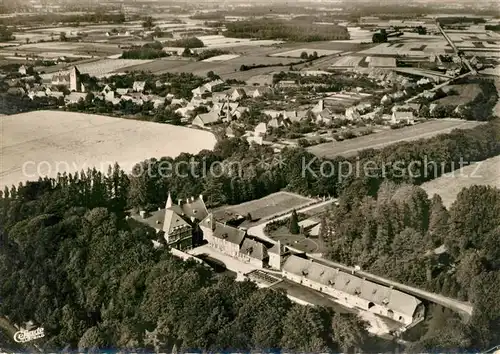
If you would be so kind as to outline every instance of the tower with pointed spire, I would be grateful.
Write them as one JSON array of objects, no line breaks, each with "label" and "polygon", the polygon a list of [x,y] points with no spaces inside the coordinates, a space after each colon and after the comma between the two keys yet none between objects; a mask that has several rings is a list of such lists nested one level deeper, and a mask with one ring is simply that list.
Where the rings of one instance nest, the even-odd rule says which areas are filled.
[{"label": "tower with pointed spire", "polygon": [[167,199],[165,208],[167,209],[172,207],[173,204],[170,192],[168,193],[168,197]]}]

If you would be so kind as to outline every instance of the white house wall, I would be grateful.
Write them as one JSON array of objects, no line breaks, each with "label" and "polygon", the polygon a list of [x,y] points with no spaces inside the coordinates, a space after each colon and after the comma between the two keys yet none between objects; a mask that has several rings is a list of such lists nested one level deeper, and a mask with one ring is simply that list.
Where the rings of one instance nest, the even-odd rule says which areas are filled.
[{"label": "white house wall", "polygon": [[357,296],[352,295],[341,291],[330,286],[315,282],[305,277],[284,271],[283,272],[283,276],[288,279],[326,294],[338,299],[341,304],[344,304],[348,307],[355,307],[386,317],[390,318],[398,322],[404,323],[406,325],[413,323],[413,317],[396,311],[391,311],[391,309],[385,307],[374,303],[370,308],[370,302]]}]

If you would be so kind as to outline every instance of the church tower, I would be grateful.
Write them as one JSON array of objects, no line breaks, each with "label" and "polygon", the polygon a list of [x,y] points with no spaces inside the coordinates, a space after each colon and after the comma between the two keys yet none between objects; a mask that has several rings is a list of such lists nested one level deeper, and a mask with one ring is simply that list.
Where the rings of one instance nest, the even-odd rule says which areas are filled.
[{"label": "church tower", "polygon": [[80,73],[76,66],[75,67],[74,65],[70,71],[70,88],[69,86],[70,91],[80,92],[82,86],[81,82]]}]

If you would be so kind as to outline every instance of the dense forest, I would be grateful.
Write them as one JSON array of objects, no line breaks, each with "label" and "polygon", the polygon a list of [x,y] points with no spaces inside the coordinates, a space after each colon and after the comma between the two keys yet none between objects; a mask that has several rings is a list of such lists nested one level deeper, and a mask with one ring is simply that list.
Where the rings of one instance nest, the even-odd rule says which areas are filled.
[{"label": "dense forest", "polygon": [[45,179],[5,191],[0,203],[0,314],[17,324],[30,319],[45,328],[46,337],[38,342],[46,350],[106,348],[143,348],[147,350],[182,351],[261,350],[281,348],[292,351],[313,352],[336,351],[374,348],[363,323],[356,316],[334,313],[330,309],[307,307],[294,304],[279,290],[259,290],[251,281],[235,282],[230,276],[217,274],[197,263],[178,260],[163,249],[155,250],[150,242],[157,237],[153,229],[137,225],[131,227],[124,217],[129,178],[116,166],[105,175],[94,170],[72,176],[61,176],[57,181]]},{"label": "dense forest", "polygon": [[[106,173],[90,170],[5,188],[0,199],[0,314],[17,324],[31,319],[45,328],[47,336],[42,342],[45,349],[146,348],[167,351],[263,350],[273,348],[302,352],[374,350],[363,323],[353,316],[338,314],[326,309],[293,305],[282,292],[258,289],[251,282],[235,282],[196,263],[177,260],[161,249],[154,249],[150,240],[158,238],[153,229],[129,223],[125,215],[130,208],[155,210],[164,205],[168,191],[176,199],[203,194],[209,206],[238,203],[260,197],[283,188],[306,195],[337,195],[341,197],[339,208],[331,211],[324,222],[329,227],[323,237],[329,245],[329,257],[350,264],[360,264],[363,268],[474,303],[476,312],[467,324],[449,314],[437,329],[433,327],[412,347],[414,351],[482,349],[499,343],[500,309],[496,286],[500,281],[499,259],[500,191],[485,187],[474,187],[462,191],[450,210],[445,209],[437,196],[430,199],[416,185],[457,168],[460,160],[479,161],[500,154],[500,121],[494,120],[470,130],[459,130],[421,141],[400,143],[378,150],[369,150],[352,159],[340,158],[330,161],[343,175],[321,176],[321,160],[301,149],[284,149],[280,164],[272,149],[237,139],[221,139],[212,151],[205,150],[196,155],[182,154],[174,159],[162,158],[140,162],[129,176],[116,165]],[[342,169],[347,160],[358,167],[371,160],[370,171],[356,169],[348,173]],[[444,259],[426,252],[442,244],[446,245],[448,257]],[[183,168],[176,176],[162,170],[165,162]],[[117,76],[108,79],[113,85],[128,87],[127,78]],[[214,161],[219,161],[224,174],[209,168]]]},{"label": "dense forest", "polygon": [[[359,193],[363,186],[352,184],[340,198],[339,207],[331,211],[325,218],[325,227],[322,236],[328,246],[330,259],[353,266],[358,264],[362,269],[455,298],[472,302],[475,307],[472,319],[465,325],[454,320],[455,316],[449,315],[447,326],[427,333],[414,346],[414,350],[424,352],[436,350],[474,349],[490,347],[500,343],[500,298],[495,285],[500,283],[500,190],[483,186],[475,186],[462,190],[449,211],[444,207],[440,197],[436,194],[430,199],[420,187],[409,185],[397,185],[391,182],[384,182],[376,196],[369,197]],[[445,252],[433,252],[437,247],[445,245]]]},{"label": "dense forest", "polygon": [[163,49],[162,43],[156,42],[153,43],[149,43],[139,47],[134,47],[123,52],[121,56],[122,59],[134,59],[147,60],[160,58],[169,56]]},{"label": "dense forest", "polygon": [[167,47],[179,47],[192,49],[193,48],[200,48],[204,47],[204,43],[202,41],[195,37],[190,37],[188,38],[184,38],[176,40],[167,41],[164,45]]},{"label": "dense forest", "polygon": [[284,40],[302,42],[338,40],[342,40],[349,39],[349,34],[346,27],[333,25],[328,25],[312,24],[307,22],[295,21],[286,21],[267,19],[253,20],[231,22],[226,23],[227,32],[222,33],[226,36],[240,38],[249,38],[273,40]]},{"label": "dense forest", "polygon": [[15,38],[13,35],[13,34],[12,30],[5,26],[0,25],[0,41],[3,42],[14,40]]}]

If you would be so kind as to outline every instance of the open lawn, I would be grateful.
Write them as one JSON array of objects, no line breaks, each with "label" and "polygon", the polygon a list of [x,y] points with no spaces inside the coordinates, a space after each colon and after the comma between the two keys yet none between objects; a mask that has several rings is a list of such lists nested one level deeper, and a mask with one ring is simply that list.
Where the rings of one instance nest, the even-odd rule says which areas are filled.
[{"label": "open lawn", "polygon": [[333,158],[336,156],[350,156],[355,155],[360,151],[366,149],[378,149],[402,141],[409,141],[432,137],[439,134],[447,133],[455,129],[469,129],[484,123],[473,121],[467,121],[455,119],[442,119],[421,123],[416,125],[395,130],[388,130],[381,132],[340,142],[332,142],[309,147],[308,151],[320,157]]},{"label": "open lawn", "polygon": [[280,192],[274,193],[260,199],[254,200],[237,205],[224,207],[220,208],[215,211],[215,216],[220,215],[227,213],[237,214],[245,217],[249,212],[253,220],[257,220],[262,218],[284,213],[293,209],[297,209],[312,202],[312,199],[293,193],[282,191]]},{"label": "open lawn", "polygon": [[2,156],[0,167],[0,186],[17,185],[20,181],[37,180],[39,176],[55,177],[58,173],[79,171],[94,167],[105,172],[109,165],[118,162],[125,171],[129,172],[137,162],[150,158],[168,156],[174,157],[183,152],[195,154],[204,149],[212,149],[217,141],[212,133],[178,126],[88,114],[57,111],[36,111],[27,113],[0,117],[0,149]]},{"label": "open lawn", "polygon": [[295,235],[290,233],[286,226],[283,226],[267,235],[272,239],[276,241],[280,241],[282,245],[290,246],[304,252],[311,253],[324,253],[325,248],[321,241],[316,237],[312,237],[306,238],[304,235],[300,234]]},{"label": "open lawn", "polygon": [[[463,85],[449,85],[442,88],[443,91],[447,93],[450,92],[450,95],[437,100],[432,102],[442,105],[451,105],[455,106],[460,104],[463,105],[467,105],[479,96],[482,92],[481,87],[477,84],[465,84]],[[453,90],[458,94],[451,94]]]},{"label": "open lawn", "polygon": [[460,191],[465,188],[475,185],[489,185],[495,187],[500,188],[500,155],[492,158],[472,164],[444,175],[438,178],[423,184],[422,188],[431,196],[438,193],[441,197],[445,206],[449,208],[455,200]]}]

